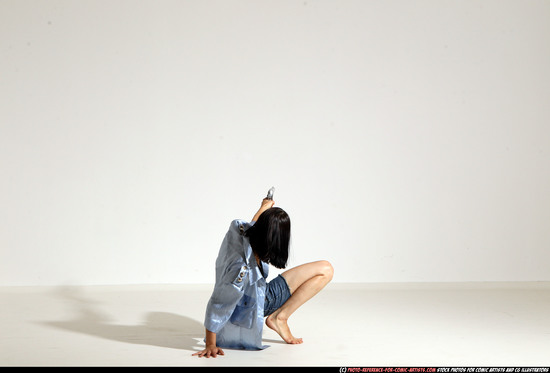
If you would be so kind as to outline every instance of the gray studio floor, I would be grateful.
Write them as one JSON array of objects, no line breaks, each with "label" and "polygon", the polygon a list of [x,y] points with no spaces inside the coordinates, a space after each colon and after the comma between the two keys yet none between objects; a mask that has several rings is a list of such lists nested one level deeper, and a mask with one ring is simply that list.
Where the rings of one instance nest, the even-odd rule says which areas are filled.
[{"label": "gray studio floor", "polygon": [[189,366],[195,365],[230,366],[301,366],[305,365],[360,366],[550,366],[550,283],[353,284],[333,283],[296,313],[289,323],[294,335],[304,339],[303,345],[285,345],[272,330],[264,329],[264,340],[270,347],[262,351],[244,351],[226,350],[224,356],[213,359],[191,357],[192,353],[201,348],[204,333],[202,323],[205,305],[210,295],[212,285],[155,285],[68,287],[0,287],[0,366]]}]

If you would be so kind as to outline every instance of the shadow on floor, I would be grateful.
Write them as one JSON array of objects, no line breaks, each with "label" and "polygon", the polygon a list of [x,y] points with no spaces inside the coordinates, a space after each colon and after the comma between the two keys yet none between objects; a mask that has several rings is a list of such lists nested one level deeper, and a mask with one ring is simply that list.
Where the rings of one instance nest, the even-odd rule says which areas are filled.
[{"label": "shadow on floor", "polygon": [[179,349],[194,351],[198,350],[199,343],[204,337],[204,328],[202,323],[185,316],[164,312],[148,312],[142,324],[134,325],[117,325],[109,322],[110,317],[97,309],[96,301],[85,298],[77,288],[58,288],[55,295],[74,304],[77,314],[74,319],[65,321],[40,321],[38,324],[65,330],[99,337],[122,342],[136,344],[150,345],[168,348]]}]

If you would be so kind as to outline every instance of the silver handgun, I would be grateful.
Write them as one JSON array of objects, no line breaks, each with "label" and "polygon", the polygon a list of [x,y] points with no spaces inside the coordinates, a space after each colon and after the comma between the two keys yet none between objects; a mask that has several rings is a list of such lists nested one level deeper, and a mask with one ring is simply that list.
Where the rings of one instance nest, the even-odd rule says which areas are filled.
[{"label": "silver handgun", "polygon": [[273,199],[273,195],[275,190],[275,187],[271,187],[273,188],[270,188],[267,194],[266,199],[271,200]]}]

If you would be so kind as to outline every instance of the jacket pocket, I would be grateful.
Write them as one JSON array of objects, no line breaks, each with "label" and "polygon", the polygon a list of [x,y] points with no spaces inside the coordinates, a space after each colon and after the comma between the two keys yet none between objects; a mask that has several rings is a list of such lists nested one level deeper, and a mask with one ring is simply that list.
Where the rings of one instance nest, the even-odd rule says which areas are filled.
[{"label": "jacket pocket", "polygon": [[252,326],[256,313],[256,304],[255,299],[245,294],[243,296],[237,305],[230,319],[230,322],[238,326],[250,329]]}]

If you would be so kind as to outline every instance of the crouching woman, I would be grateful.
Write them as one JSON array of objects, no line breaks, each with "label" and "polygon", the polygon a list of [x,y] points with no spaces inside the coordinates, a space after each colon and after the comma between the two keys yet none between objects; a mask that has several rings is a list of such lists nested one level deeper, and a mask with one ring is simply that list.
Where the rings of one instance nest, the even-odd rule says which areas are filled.
[{"label": "crouching woman", "polygon": [[269,265],[282,269],[286,268],[288,259],[291,228],[290,218],[284,210],[274,206],[274,201],[264,198],[260,208],[250,223],[242,220],[233,220],[223,241],[216,262],[216,284],[207,306],[204,324],[206,333],[204,350],[192,354],[199,357],[216,357],[224,354],[223,348],[255,350],[263,349],[268,346],[262,345],[262,334],[264,319],[267,326],[279,334],[287,344],[300,344],[304,340],[293,336],[288,325],[288,319],[297,309],[320,291],[332,279],[333,269],[329,261],[320,261],[304,264],[288,270],[267,283]]}]

